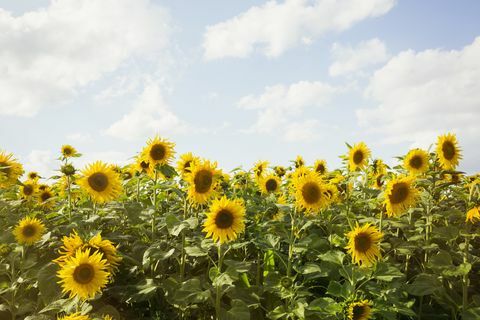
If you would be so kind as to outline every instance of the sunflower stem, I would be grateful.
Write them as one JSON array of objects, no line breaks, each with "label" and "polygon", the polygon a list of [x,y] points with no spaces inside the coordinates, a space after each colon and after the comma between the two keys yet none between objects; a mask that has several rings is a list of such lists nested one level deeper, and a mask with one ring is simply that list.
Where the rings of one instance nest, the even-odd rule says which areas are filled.
[{"label": "sunflower stem", "polygon": [[291,273],[292,264],[293,252],[294,240],[295,220],[297,212],[297,208],[295,207],[293,214],[292,216],[291,214],[291,227],[289,241],[288,257],[286,275],[288,277],[290,277]]},{"label": "sunflower stem", "polygon": [[[468,297],[469,277],[467,272],[463,277],[462,286],[462,311],[463,317],[465,317],[468,304]],[[465,239],[464,258],[463,260],[465,264],[468,263],[469,257],[468,258],[469,246],[469,238],[468,234],[470,230],[470,224],[467,224]]]},{"label": "sunflower stem", "polygon": [[[221,310],[221,284],[217,283],[216,288],[216,297],[215,301],[216,319],[218,320],[222,318],[220,318]],[[223,260],[224,257],[222,253],[222,247],[221,243],[218,243],[218,263],[217,268],[218,272],[218,276],[220,276],[222,268]]]},{"label": "sunflower stem", "polygon": [[[185,272],[186,256],[185,251],[186,239],[185,230],[186,229],[182,230],[182,237],[181,256],[180,275],[180,282],[183,282]],[[187,218],[188,212],[188,203],[186,197],[184,201],[184,207],[183,218],[184,222]]]},{"label": "sunflower stem", "polygon": [[157,197],[157,178],[158,178],[157,174],[157,170],[155,168],[154,173],[154,187],[153,202],[152,202],[154,209],[152,216],[151,228],[152,238],[152,242],[153,242],[155,230],[156,221]]},{"label": "sunflower stem", "polygon": [[136,194],[137,202],[140,202],[140,176],[138,176],[136,189]]}]

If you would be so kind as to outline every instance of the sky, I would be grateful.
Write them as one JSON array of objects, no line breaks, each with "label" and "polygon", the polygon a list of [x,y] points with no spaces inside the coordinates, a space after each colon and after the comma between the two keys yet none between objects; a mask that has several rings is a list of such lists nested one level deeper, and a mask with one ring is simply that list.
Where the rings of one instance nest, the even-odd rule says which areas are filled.
[{"label": "sky", "polygon": [[381,158],[392,165],[412,147],[433,148],[438,135],[451,132],[457,135],[464,156],[458,169],[471,173],[480,172],[478,140],[480,136],[480,1],[474,0],[316,0],[257,1],[65,0],[0,0],[0,148],[14,154],[28,170],[35,170],[47,177],[59,167],[58,158],[62,144],[71,144],[84,156],[76,161],[78,166],[97,160],[126,165],[142,148],[148,139],[157,134],[176,143],[177,156],[189,151],[218,162],[220,167],[229,170],[239,166],[248,168],[259,159],[285,166],[299,154],[311,165],[317,159],[326,159],[330,170],[341,165],[339,156],[348,152],[345,143],[366,142],[375,158]]}]

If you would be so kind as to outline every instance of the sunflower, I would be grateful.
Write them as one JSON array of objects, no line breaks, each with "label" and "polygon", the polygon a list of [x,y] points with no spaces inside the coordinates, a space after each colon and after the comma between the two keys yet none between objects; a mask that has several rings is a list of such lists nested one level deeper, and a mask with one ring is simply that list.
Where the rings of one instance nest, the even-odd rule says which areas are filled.
[{"label": "sunflower", "polygon": [[409,172],[411,174],[415,175],[425,173],[428,169],[428,162],[429,156],[427,152],[421,149],[413,149],[408,152],[404,159],[404,166]]},{"label": "sunflower", "polygon": [[150,163],[149,161],[145,159],[140,156],[137,156],[134,165],[135,172],[139,174],[145,174],[153,178],[154,176],[154,168]]},{"label": "sunflower", "polygon": [[142,151],[142,158],[148,161],[154,168],[158,164],[162,165],[164,164],[168,164],[171,159],[174,155],[174,148],[175,144],[165,139],[164,139],[157,136],[147,141],[147,145]]},{"label": "sunflower", "polygon": [[102,258],[102,254],[98,252],[94,252],[90,255],[90,247],[84,250],[78,249],[74,256],[70,257],[61,265],[61,269],[57,273],[57,275],[60,279],[59,284],[61,284],[63,293],[69,293],[70,298],[77,296],[84,300],[92,298],[105,287],[108,282],[109,277],[109,273],[107,270],[107,261]]},{"label": "sunflower", "polygon": [[282,166],[275,166],[274,169],[275,173],[281,178],[282,177],[286,174],[286,169]]},{"label": "sunflower", "polygon": [[372,161],[371,169],[372,168],[373,175],[385,175],[387,171],[387,167],[383,160],[379,159],[376,159]]},{"label": "sunflower", "polygon": [[262,176],[267,168],[268,168],[268,161],[257,161],[254,165],[253,170],[255,177],[258,178]]},{"label": "sunflower", "polygon": [[45,227],[43,223],[39,220],[37,218],[25,217],[18,224],[14,229],[13,233],[18,243],[21,244],[31,245],[40,240],[42,236],[45,231]]},{"label": "sunflower", "polygon": [[79,236],[75,230],[73,230],[73,234],[72,232],[69,236],[63,236],[62,240],[63,244],[58,252],[59,252],[61,256],[53,261],[58,264],[62,264],[76,253],[78,249],[80,249],[83,247],[84,243],[80,236]]},{"label": "sunflower", "polygon": [[362,300],[364,301],[355,302],[350,304],[348,310],[348,319],[351,320],[369,320],[372,312],[371,309],[371,302],[367,300]]},{"label": "sunflower", "polygon": [[388,182],[385,192],[385,203],[387,211],[386,211],[388,216],[399,216],[405,211],[416,203],[418,196],[419,192],[414,188],[413,183],[414,177],[398,177]]},{"label": "sunflower", "polygon": [[61,148],[62,157],[67,158],[73,157],[77,155],[77,151],[73,146],[69,145],[63,145]]},{"label": "sunflower", "polygon": [[191,172],[190,168],[192,165],[200,160],[200,158],[195,156],[190,152],[189,152],[180,156],[180,158],[177,163],[177,168],[179,172],[183,175],[187,174]]},{"label": "sunflower", "polygon": [[92,198],[92,200],[98,203],[103,203],[114,200],[122,193],[122,186],[119,175],[108,165],[100,161],[98,161],[87,166],[82,172],[82,176],[78,181],[78,185],[84,189]]},{"label": "sunflower", "polygon": [[87,315],[80,315],[82,314],[78,312],[73,314],[63,316],[61,317],[57,317],[57,320],[90,320],[91,318]]},{"label": "sunflower", "polygon": [[296,206],[303,208],[308,212],[317,211],[326,207],[329,203],[329,196],[325,193],[327,189],[326,189],[322,180],[320,176],[315,172],[309,172],[305,174],[294,178],[293,183],[296,201]]},{"label": "sunflower", "polygon": [[469,222],[473,224],[476,220],[480,220],[480,211],[478,206],[476,206],[469,210],[466,214],[466,222]]},{"label": "sunflower", "polygon": [[339,196],[339,192],[337,186],[333,184],[329,183],[324,185],[324,194],[327,198],[328,199],[328,203],[334,203],[338,200]]},{"label": "sunflower", "polygon": [[353,263],[363,266],[372,266],[381,256],[379,244],[383,237],[383,234],[378,230],[376,226],[371,225],[368,223],[360,227],[357,222],[355,229],[349,232],[346,236],[349,238],[347,247],[349,254],[351,254]]},{"label": "sunflower", "polygon": [[281,185],[281,181],[279,177],[273,174],[269,174],[258,179],[258,183],[261,190],[263,194],[275,193],[279,191]]},{"label": "sunflower", "polygon": [[363,142],[359,142],[361,143],[356,144],[350,149],[349,154],[349,167],[350,171],[355,171],[355,170],[364,168],[367,164],[371,153],[369,149],[365,143]]},{"label": "sunflower", "polygon": [[297,156],[295,160],[294,161],[294,165],[296,169],[297,167],[297,169],[304,166],[305,165],[305,161],[302,156],[298,155]]},{"label": "sunflower", "polygon": [[216,169],[217,163],[215,162],[211,163],[210,161],[206,160],[193,164],[191,168],[191,172],[186,176],[186,180],[189,184],[188,191],[188,197],[193,203],[198,204],[204,204],[210,200],[215,194],[215,190],[217,183],[218,178],[222,173]]},{"label": "sunflower", "polygon": [[382,189],[382,188],[384,184],[384,174],[378,174],[374,177],[373,186],[376,189]]},{"label": "sunflower", "polygon": [[8,154],[4,151],[0,151],[0,188],[6,188],[16,183],[18,178],[24,173],[23,168],[21,164],[17,162],[17,160],[13,158],[13,154],[9,153]]},{"label": "sunflower", "polygon": [[19,189],[20,196],[21,198],[29,200],[30,199],[34,196],[37,191],[37,186],[35,182],[33,181],[24,181]]},{"label": "sunflower", "polygon": [[38,194],[37,192],[38,202],[43,208],[48,209],[54,206],[55,203],[54,198],[54,194],[52,190],[48,185],[46,188],[39,189],[39,190]]},{"label": "sunflower", "polygon": [[38,181],[38,180],[40,177],[38,173],[34,171],[32,171],[27,174],[28,181],[29,180],[34,181],[34,182]]},{"label": "sunflower", "polygon": [[239,233],[243,232],[245,227],[244,217],[245,215],[245,209],[242,201],[238,199],[230,200],[224,196],[220,199],[214,200],[210,206],[206,219],[203,225],[204,227],[202,231],[207,232],[206,237],[212,237],[215,242],[225,243],[236,239]]},{"label": "sunflower", "polygon": [[119,265],[122,258],[118,254],[117,247],[113,245],[111,241],[102,238],[100,232],[98,234],[91,238],[88,243],[88,247],[92,249],[92,253],[96,251],[101,253],[103,258],[107,260],[108,264],[108,271],[112,273],[117,270]]},{"label": "sunflower", "polygon": [[321,175],[324,175],[327,171],[326,161],[324,160],[316,160],[314,164],[314,171]]},{"label": "sunflower", "polygon": [[450,170],[455,169],[459,162],[462,158],[461,153],[460,155],[461,150],[458,146],[457,138],[454,134],[448,133],[449,134],[442,135],[438,137],[436,152],[441,166],[445,170]]}]

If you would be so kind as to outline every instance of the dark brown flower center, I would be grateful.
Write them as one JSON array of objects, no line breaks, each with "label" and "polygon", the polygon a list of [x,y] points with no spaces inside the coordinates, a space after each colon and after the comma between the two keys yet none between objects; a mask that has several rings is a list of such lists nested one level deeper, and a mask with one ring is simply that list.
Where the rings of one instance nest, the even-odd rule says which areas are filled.
[{"label": "dark brown flower center", "polygon": [[33,172],[30,172],[28,176],[30,180],[31,178],[32,180],[37,178],[38,177],[37,173]]},{"label": "dark brown flower center", "polygon": [[4,162],[0,162],[0,172],[4,173],[7,177],[10,174],[11,170],[10,165],[8,163]]},{"label": "dark brown flower center", "polygon": [[32,186],[27,184],[23,186],[23,193],[24,195],[29,196],[33,194],[33,190],[34,191]]},{"label": "dark brown flower center", "polygon": [[376,184],[379,188],[380,187],[383,185],[383,179],[382,181],[383,175],[378,175],[376,178]]},{"label": "dark brown flower center", "polygon": [[63,152],[64,155],[71,155],[73,152],[73,150],[69,147],[64,147]]},{"label": "dark brown flower center", "polygon": [[313,204],[316,203],[320,200],[321,196],[321,191],[318,185],[314,182],[307,182],[302,188],[302,195],[305,202],[309,204]]},{"label": "dark brown flower center", "polygon": [[267,191],[270,192],[276,191],[276,190],[278,186],[277,181],[274,179],[268,179],[266,182],[265,186]]},{"label": "dark brown flower center", "polygon": [[51,198],[52,196],[52,194],[47,190],[45,191],[40,194],[40,198],[42,202],[44,202]]},{"label": "dark brown flower center", "polygon": [[36,233],[36,229],[35,226],[31,225],[26,225],[22,230],[22,235],[27,238],[33,237]]},{"label": "dark brown flower center", "polygon": [[357,165],[358,165],[363,161],[364,157],[363,151],[359,150],[358,150],[354,152],[353,157],[353,162]]},{"label": "dark brown flower center", "polygon": [[354,240],[355,244],[355,250],[360,252],[363,253],[367,252],[371,247],[372,245],[372,240],[369,234],[367,233],[361,232],[357,236],[356,235]]},{"label": "dark brown flower center", "polygon": [[215,219],[215,223],[218,228],[222,229],[226,229],[231,227],[233,223],[234,219],[233,215],[230,211],[226,209],[221,209],[217,214]]},{"label": "dark brown flower center", "polygon": [[407,183],[403,182],[399,182],[394,184],[390,195],[389,196],[390,202],[393,204],[397,204],[401,203],[406,200],[409,194],[409,187]]},{"label": "dark brown flower center", "polygon": [[325,170],[325,166],[322,164],[318,164],[316,168],[316,172],[321,173],[319,174],[324,174]]},{"label": "dark brown flower center", "polygon": [[353,315],[352,320],[361,320],[365,319],[366,313],[368,307],[363,305],[358,305],[353,307]]},{"label": "dark brown flower center", "polygon": [[452,160],[454,157],[456,153],[455,147],[452,142],[449,141],[445,141],[442,146],[443,157],[444,156],[446,160]]},{"label": "dark brown flower center", "polygon": [[150,149],[150,157],[154,160],[159,161],[164,159],[166,155],[166,149],[164,145],[162,144],[154,144]]},{"label": "dark brown flower center", "polygon": [[89,284],[93,279],[95,275],[95,272],[93,268],[90,264],[86,263],[82,264],[81,264],[75,268],[73,275],[74,280],[78,283],[85,285],[85,284]]},{"label": "dark brown flower center", "polygon": [[191,163],[192,161],[190,160],[188,161],[186,161],[184,165],[184,171],[187,172],[191,172],[190,167],[191,167]]},{"label": "dark brown flower center", "polygon": [[205,193],[209,191],[211,187],[213,180],[212,172],[208,170],[199,170],[201,171],[197,172],[194,178],[194,183],[196,192],[201,193]]},{"label": "dark brown flower center", "polygon": [[94,190],[98,192],[101,192],[105,190],[108,186],[109,180],[108,182],[108,177],[102,172],[96,172],[88,177],[88,183],[90,187]]},{"label": "dark brown flower center", "polygon": [[410,166],[415,169],[420,169],[423,165],[423,160],[421,156],[417,155],[411,158],[409,162]]},{"label": "dark brown flower center", "polygon": [[141,161],[140,163],[140,167],[144,170],[148,169],[149,167],[149,163],[145,161]]}]

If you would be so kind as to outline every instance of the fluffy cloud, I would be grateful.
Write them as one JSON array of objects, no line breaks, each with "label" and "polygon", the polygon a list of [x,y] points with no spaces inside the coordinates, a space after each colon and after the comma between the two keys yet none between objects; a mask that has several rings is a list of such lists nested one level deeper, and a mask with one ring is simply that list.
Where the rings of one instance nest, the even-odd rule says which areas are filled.
[{"label": "fluffy cloud", "polygon": [[395,4],[396,0],[342,0],[334,1],[318,0],[314,1],[300,0],[288,0],[284,2],[270,1],[261,6],[254,6],[245,12],[226,21],[214,25],[208,26],[204,34],[204,55],[206,59],[214,59],[226,57],[245,57],[249,55],[257,48],[267,56],[272,57],[278,56],[288,49],[300,43],[308,45],[312,40],[330,31],[340,31],[348,29],[354,24],[365,19],[382,15],[388,12]]},{"label": "fluffy cloud", "polygon": [[37,113],[43,106],[61,103],[70,98],[80,89],[118,68],[131,59],[149,57],[153,59],[167,44],[169,31],[167,14],[161,7],[152,4],[147,0],[57,0],[50,3],[48,7],[25,13],[20,16],[15,16],[0,8],[0,72],[2,76],[0,80],[0,114],[23,116],[31,116]]},{"label": "fluffy cloud", "polygon": [[411,50],[401,52],[390,60],[385,66],[375,72],[366,91],[366,96],[380,103],[375,108],[358,110],[357,114],[360,125],[369,128],[369,131],[383,137],[384,142],[391,143],[408,142],[426,147],[433,142],[438,134],[448,131],[452,131],[457,133],[465,150],[466,155],[464,164],[467,169],[478,170],[478,164],[473,163],[480,155],[478,148],[480,113],[479,103],[480,97],[480,36],[469,45],[460,50],[447,51],[438,49],[415,52]]},{"label": "fluffy cloud", "polygon": [[259,96],[255,96],[251,95],[241,98],[237,105],[242,109],[257,110],[257,119],[255,124],[247,131],[268,134],[280,132],[286,141],[309,140],[316,139],[318,130],[314,130],[318,125],[317,120],[312,120],[306,121],[299,119],[304,113],[304,110],[309,107],[323,107],[329,103],[333,96],[342,90],[320,82],[312,82],[302,81],[288,86],[281,84],[266,87],[263,93]]},{"label": "fluffy cloud", "polygon": [[332,76],[336,76],[358,74],[361,69],[385,62],[388,58],[387,50],[385,44],[376,38],[367,41],[361,42],[355,47],[342,45],[338,43],[334,43],[332,46],[331,51],[334,61],[329,69],[329,74]]},{"label": "fluffy cloud", "polygon": [[187,133],[188,129],[187,124],[176,116],[171,110],[164,100],[159,84],[152,83],[145,86],[143,91],[138,98],[130,112],[125,115],[118,121],[114,123],[106,130],[106,134],[111,136],[128,140],[132,140],[138,138],[142,138],[156,134],[161,134],[166,135]]}]

